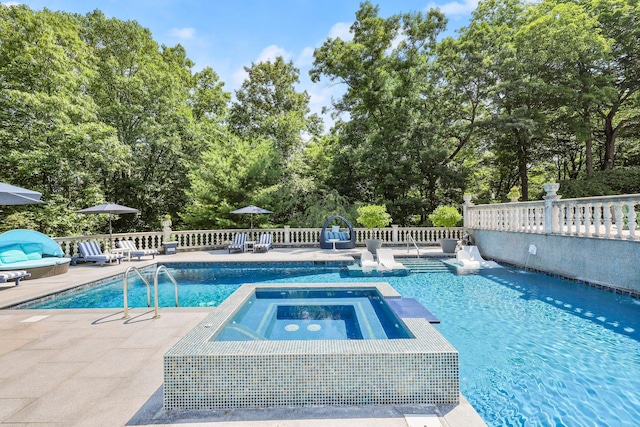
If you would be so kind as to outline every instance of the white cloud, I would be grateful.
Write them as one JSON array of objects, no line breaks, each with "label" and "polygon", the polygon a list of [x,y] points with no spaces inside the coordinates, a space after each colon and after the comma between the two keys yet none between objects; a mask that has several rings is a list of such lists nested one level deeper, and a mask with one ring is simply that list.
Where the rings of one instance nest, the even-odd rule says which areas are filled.
[{"label": "white cloud", "polygon": [[296,66],[300,68],[308,66],[312,64],[314,59],[314,49],[310,47],[305,47],[300,54],[296,60]]},{"label": "white cloud", "polygon": [[291,54],[284,49],[276,45],[270,45],[264,49],[258,56],[256,63],[265,62],[269,61],[274,62],[277,57],[280,56],[286,61],[287,61],[291,58]]},{"label": "white cloud", "polygon": [[478,0],[463,0],[459,1],[453,1],[440,5],[434,3],[430,3],[427,9],[436,8],[440,9],[444,14],[448,16],[453,15],[465,15],[470,13],[475,10],[478,4]]},{"label": "white cloud", "polygon": [[242,84],[247,79],[248,75],[249,74],[245,71],[244,67],[243,67],[233,72],[232,77],[232,82],[231,87],[234,88],[239,88]]},{"label": "white cloud", "polygon": [[185,27],[187,28],[172,28],[169,32],[170,37],[175,37],[181,39],[191,39],[195,36],[196,30],[193,28]]},{"label": "white cloud", "polygon": [[353,36],[350,31],[351,23],[341,22],[334,24],[331,28],[329,32],[329,38],[339,38],[345,41],[350,41]]},{"label": "white cloud", "polygon": [[[350,32],[351,23],[340,22],[333,25],[330,29],[328,34],[328,38],[339,38],[345,41],[349,41],[354,37]],[[296,59],[295,63],[298,68],[303,68],[311,66],[314,60],[314,56],[313,56],[315,48],[307,46],[301,52]],[[325,40],[321,40],[315,47],[320,47]]]},{"label": "white cloud", "polygon": [[0,5],[9,7],[14,6],[19,6],[20,4],[19,2],[13,1],[9,1],[7,2],[0,2]]}]

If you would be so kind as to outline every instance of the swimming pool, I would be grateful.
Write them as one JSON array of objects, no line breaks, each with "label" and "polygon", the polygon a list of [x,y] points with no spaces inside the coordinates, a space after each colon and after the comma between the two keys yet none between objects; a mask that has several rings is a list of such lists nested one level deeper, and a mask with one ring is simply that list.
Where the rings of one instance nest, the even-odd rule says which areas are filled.
[{"label": "swimming pool", "polygon": [[[406,277],[350,278],[341,274],[338,267],[319,267],[310,265],[305,273],[295,265],[285,277],[262,276],[261,267],[249,268],[246,278],[215,276],[215,296],[207,295],[205,304],[216,305],[215,300],[232,293],[241,283],[389,282],[404,298],[415,298],[442,321],[437,328],[460,353],[460,390],[490,426],[550,425],[579,426],[633,426],[640,417],[640,301],[544,275],[507,269],[474,275],[436,274],[412,274]],[[197,266],[185,270],[178,280],[182,284],[188,275],[194,277],[190,285],[181,286],[181,302],[187,301],[186,288],[192,286],[202,292]],[[168,307],[173,304],[173,289],[167,285],[165,293]],[[121,290],[114,307],[123,307]],[[144,304],[146,305],[146,291],[142,291]]]}]

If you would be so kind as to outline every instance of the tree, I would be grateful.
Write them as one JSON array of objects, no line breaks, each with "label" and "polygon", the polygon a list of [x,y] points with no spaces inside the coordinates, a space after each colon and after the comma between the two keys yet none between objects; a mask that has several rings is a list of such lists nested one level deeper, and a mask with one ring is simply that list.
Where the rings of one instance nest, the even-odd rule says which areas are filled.
[{"label": "tree", "polygon": [[0,6],[0,143],[2,154],[0,158],[0,179],[41,191],[48,207],[32,211],[38,230],[54,235],[69,234],[80,231],[76,223],[69,219],[73,212],[95,196],[93,189],[105,189],[98,185],[107,176],[122,166],[128,150],[118,144],[113,128],[101,122],[97,116],[97,106],[85,89],[96,70],[96,58],[79,37],[81,25],[76,17],[63,13],[56,13],[46,10],[35,12],[24,6]]},{"label": "tree", "polygon": [[209,114],[214,114],[223,108],[225,98],[214,74],[207,70],[194,77],[190,70],[193,65],[182,46],[160,48],[153,39],[149,30],[142,27],[137,22],[105,18],[101,12],[95,11],[86,17],[85,41],[94,49],[99,60],[98,71],[88,88],[99,106],[99,118],[116,129],[120,143],[131,150],[130,164],[105,178],[108,199],[141,209],[140,217],[122,218],[116,225],[134,228],[150,228],[156,226],[158,217],[165,213],[176,214],[189,200],[185,191],[189,186],[186,170],[200,158],[201,153],[209,147],[206,136],[194,120],[194,116],[200,119]]},{"label": "tree", "polygon": [[453,138],[443,137],[442,104],[439,98],[439,76],[433,66],[438,36],[446,27],[445,16],[435,9],[425,13],[410,13],[383,18],[378,16],[379,9],[365,1],[356,13],[356,19],[351,28],[353,38],[350,42],[338,38],[326,40],[314,53],[315,61],[310,73],[313,81],[318,82],[323,77],[345,85],[346,93],[332,105],[338,113],[348,113],[349,120],[338,122],[335,130],[339,143],[333,171],[339,191],[351,199],[369,203],[386,204],[395,221],[403,225],[411,222],[416,214],[420,214],[423,221],[438,201],[438,188],[444,186],[459,187],[464,182],[452,161],[458,151]]},{"label": "tree", "polygon": [[601,130],[602,142],[602,152],[601,170],[611,169],[615,163],[617,138],[625,128],[636,126],[640,123],[640,47],[638,41],[640,37],[640,6],[636,0],[592,0],[584,3],[587,12],[599,22],[599,27],[602,35],[612,42],[610,52],[604,67],[604,72],[608,81],[607,89],[611,95],[599,103],[598,112],[602,120]]},{"label": "tree", "polygon": [[214,136],[214,146],[203,154],[199,163],[193,164],[189,176],[191,187],[188,194],[193,202],[188,205],[182,218],[189,226],[203,229],[218,228],[236,228],[249,225],[249,221],[244,215],[231,215],[232,211],[251,203],[269,208],[272,204],[271,193],[278,189],[278,180],[281,174],[279,154],[267,140],[245,140],[230,134]]},{"label": "tree", "polygon": [[283,160],[287,161],[298,150],[304,145],[305,135],[311,136],[318,135],[321,131],[321,123],[317,115],[310,113],[309,105],[309,95],[304,91],[300,93],[296,91],[295,84],[299,83],[299,70],[295,68],[292,62],[286,63],[282,57],[277,57],[274,62],[269,61],[253,64],[245,69],[248,75],[240,89],[236,91],[236,101],[231,105],[229,117],[229,127],[236,135],[247,139],[262,138],[270,141],[280,153]]}]

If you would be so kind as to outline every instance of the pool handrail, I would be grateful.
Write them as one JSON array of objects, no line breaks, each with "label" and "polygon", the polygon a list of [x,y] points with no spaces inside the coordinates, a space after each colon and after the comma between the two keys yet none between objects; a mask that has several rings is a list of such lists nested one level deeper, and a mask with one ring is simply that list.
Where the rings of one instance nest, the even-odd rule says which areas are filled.
[{"label": "pool handrail", "polygon": [[[138,268],[134,266],[130,266],[126,271],[124,275],[123,282],[123,290],[124,300],[123,304],[124,310],[123,319],[129,319],[130,317],[128,313],[128,276],[131,271],[136,272],[140,278],[145,284],[147,288],[147,306],[149,307],[151,306],[150,293],[150,284],[142,274]],[[156,301],[157,299],[157,291],[156,293]],[[157,301],[156,306],[157,308]]]},{"label": "pool handrail", "polygon": [[407,254],[409,251],[409,246],[411,242],[415,248],[417,252],[417,256],[418,260],[420,257],[420,253],[419,249],[415,240],[411,234],[407,234]]},{"label": "pool handrail", "polygon": [[158,313],[158,279],[160,271],[164,271],[169,279],[174,285],[175,299],[175,307],[179,307],[178,290],[178,285],[176,281],[169,271],[166,266],[160,265],[156,270],[154,277],[154,300],[155,298],[154,307],[154,318],[159,318],[160,316]]}]

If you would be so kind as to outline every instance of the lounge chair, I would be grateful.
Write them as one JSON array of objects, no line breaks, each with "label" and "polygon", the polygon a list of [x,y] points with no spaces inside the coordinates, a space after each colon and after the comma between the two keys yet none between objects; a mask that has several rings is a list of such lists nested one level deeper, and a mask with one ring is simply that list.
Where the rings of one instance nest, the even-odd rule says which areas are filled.
[{"label": "lounge chair", "polygon": [[456,260],[461,263],[463,267],[474,268],[500,268],[501,266],[494,261],[488,261],[483,258],[480,253],[477,246],[462,246],[462,249],[456,253]]},{"label": "lounge chair", "polygon": [[228,250],[230,254],[233,251],[238,251],[245,252],[246,248],[246,243],[248,236],[246,233],[236,233],[234,237],[234,240],[232,244],[228,246]]},{"label": "lounge chair", "polygon": [[480,261],[475,260],[471,257],[470,253],[464,250],[459,250],[456,254],[456,261],[464,267],[467,268],[472,268],[476,269],[480,268]]},{"label": "lounge chair", "polygon": [[159,254],[157,249],[138,249],[135,244],[132,240],[121,240],[117,242],[118,248],[128,250],[129,254],[129,257],[133,256],[138,258],[139,261],[142,256],[151,255],[153,259],[155,259],[155,255]]},{"label": "lounge chair", "polygon": [[30,277],[32,275],[26,271],[22,270],[16,271],[4,271],[0,272],[0,283],[5,283],[11,280],[13,280],[17,286],[22,278]]},{"label": "lounge chair", "polygon": [[406,268],[402,263],[396,262],[391,249],[378,248],[377,251],[378,261],[378,265],[377,270],[382,272],[383,271],[388,271],[406,269]]},{"label": "lounge chair", "polygon": [[117,261],[118,265],[124,256],[125,255],[119,254],[106,254],[102,252],[98,243],[94,241],[88,242],[82,242],[78,243],[78,248],[80,252],[81,256],[81,260],[88,262],[98,262],[100,266],[104,266],[105,262]]},{"label": "lounge chair", "polygon": [[377,269],[379,265],[374,259],[373,254],[366,249],[362,254],[360,260],[361,265],[363,273],[369,273],[375,269]]},{"label": "lounge chair", "polygon": [[254,245],[254,251],[259,252],[257,251],[262,251],[266,252],[270,249],[274,248],[272,241],[272,234],[269,233],[265,233],[260,236],[259,241],[255,244]]}]

